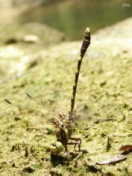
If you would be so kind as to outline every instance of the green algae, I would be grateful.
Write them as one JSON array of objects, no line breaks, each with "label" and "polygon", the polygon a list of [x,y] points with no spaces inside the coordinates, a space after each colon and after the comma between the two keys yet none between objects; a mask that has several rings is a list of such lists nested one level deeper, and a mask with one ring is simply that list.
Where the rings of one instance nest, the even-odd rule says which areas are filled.
[{"label": "green algae", "polygon": [[[96,165],[96,162],[100,161],[115,154],[120,153],[119,149],[122,145],[131,144],[131,93],[130,95],[131,88],[129,83],[131,82],[130,65],[130,57],[126,58],[110,58],[106,60],[104,58],[97,60],[85,59],[82,66],[78,92],[77,90],[76,110],[78,125],[74,136],[81,136],[82,140],[82,149],[88,152],[82,152],[81,156],[76,161],[76,157],[68,161],[64,161],[55,166],[51,164],[49,145],[55,138],[54,129],[50,123],[50,118],[56,118],[58,111],[66,112],[69,107],[72,82],[74,75],[72,74],[75,67],[76,62],[73,60],[57,58],[57,59],[48,58],[44,60],[44,62],[31,69],[22,77],[16,80],[11,80],[1,85],[0,94],[1,99],[0,104],[1,104],[0,121],[1,130],[0,148],[1,162],[0,160],[1,175],[28,175],[32,172],[32,175],[41,175],[45,173],[48,175],[104,175],[131,175],[131,156],[128,156],[127,160],[113,165],[106,165],[102,166]],[[12,105],[7,104],[4,102],[4,98],[8,98],[12,103]],[[26,95],[26,91],[34,98],[30,100]],[[74,151],[72,147],[68,147],[72,151]],[[109,150],[108,147],[108,139],[109,141]],[[66,73],[71,73],[70,76]]]}]

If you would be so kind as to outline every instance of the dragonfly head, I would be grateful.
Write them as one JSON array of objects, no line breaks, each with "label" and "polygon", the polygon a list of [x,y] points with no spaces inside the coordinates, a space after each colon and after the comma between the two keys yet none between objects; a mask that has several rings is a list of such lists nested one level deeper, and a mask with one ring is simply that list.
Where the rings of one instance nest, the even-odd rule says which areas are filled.
[{"label": "dragonfly head", "polygon": [[52,142],[51,146],[50,147],[51,152],[53,155],[57,155],[64,150],[64,148],[61,142],[57,141],[58,142]]}]

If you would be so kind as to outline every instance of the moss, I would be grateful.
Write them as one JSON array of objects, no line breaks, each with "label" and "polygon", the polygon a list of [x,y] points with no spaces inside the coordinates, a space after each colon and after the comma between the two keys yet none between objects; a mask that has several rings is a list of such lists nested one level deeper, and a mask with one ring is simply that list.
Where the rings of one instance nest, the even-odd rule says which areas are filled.
[{"label": "moss", "polygon": [[[68,109],[69,103],[69,97],[71,90],[72,78],[66,74],[71,73],[76,62],[69,60],[64,60],[58,59],[54,60],[47,58],[44,63],[33,68],[23,77],[17,80],[13,80],[1,85],[1,89],[0,93],[1,97],[1,110],[0,114],[1,118],[0,122],[2,134],[0,145],[5,150],[1,150],[1,174],[18,173],[21,171],[23,173],[32,169],[20,169],[23,166],[29,168],[28,165],[34,162],[35,168],[32,174],[36,175],[40,172],[42,168],[49,172],[53,174],[53,168],[51,172],[48,169],[53,167],[50,162],[50,153],[47,147],[50,146],[50,142],[55,139],[54,133],[48,133],[47,123],[50,125],[50,118],[56,118],[58,112],[61,108],[64,112]],[[69,167],[72,163],[72,173],[77,175],[84,174],[84,172],[96,174],[101,173],[112,175],[125,175],[127,171],[130,175],[130,166],[131,157],[124,161],[113,166],[95,166],[96,162],[108,157],[116,153],[119,153],[118,149],[123,145],[130,144],[130,132],[131,128],[130,121],[131,108],[130,99],[130,87],[128,83],[130,82],[130,77],[129,58],[127,58],[126,65],[122,65],[124,58],[117,59],[113,58],[107,60],[103,59],[97,60],[84,60],[84,64],[82,67],[82,73],[77,96],[77,102],[81,106],[76,109],[78,116],[78,121],[79,123],[75,135],[78,135],[82,137],[82,149],[86,149],[88,153],[82,155],[82,157],[76,161],[68,161]],[[65,175],[69,175],[71,171],[67,168],[63,162],[64,166],[60,166],[61,170],[65,167]],[[12,106],[7,104],[2,99],[7,98],[12,102]],[[34,97],[31,100],[25,95],[26,91]],[[27,146],[29,155],[25,158],[25,146]],[[20,150],[16,147],[14,151],[11,151],[12,146],[19,145]],[[108,137],[110,147],[108,152],[107,149],[107,143]],[[109,62],[107,69],[107,71],[103,66]],[[66,90],[66,93],[64,98],[62,90]],[[102,85],[101,83],[104,78],[106,83]],[[30,129],[30,127],[38,127],[35,129]],[[59,169],[56,174],[60,173]],[[24,88],[20,86],[24,84]],[[35,150],[31,150],[32,146]],[[103,70],[100,72],[97,70]],[[70,150],[73,150],[71,146]],[[87,111],[85,108],[86,105]]]}]

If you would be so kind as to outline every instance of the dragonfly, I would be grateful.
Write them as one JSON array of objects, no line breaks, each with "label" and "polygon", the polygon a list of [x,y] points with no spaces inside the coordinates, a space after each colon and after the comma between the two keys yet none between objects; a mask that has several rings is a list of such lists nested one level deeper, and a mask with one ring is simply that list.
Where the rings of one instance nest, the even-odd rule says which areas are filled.
[{"label": "dragonfly", "polygon": [[80,71],[81,66],[82,62],[83,59],[88,47],[89,47],[91,41],[90,30],[89,28],[86,28],[85,34],[80,51],[80,56],[77,62],[77,70],[75,74],[74,84],[72,90],[72,96],[71,100],[70,109],[68,113],[68,114],[59,113],[58,116],[59,116],[59,120],[53,121],[53,124],[55,128],[56,132],[56,139],[57,141],[51,145],[51,151],[52,155],[58,155],[63,149],[64,148],[66,153],[67,151],[68,153],[68,145],[74,145],[74,147],[75,151],[77,146],[79,151],[81,150],[81,147],[82,139],[78,137],[72,137],[72,135],[74,131],[75,125],[73,115],[74,117],[74,111],[76,96],[77,89],[79,77]]}]

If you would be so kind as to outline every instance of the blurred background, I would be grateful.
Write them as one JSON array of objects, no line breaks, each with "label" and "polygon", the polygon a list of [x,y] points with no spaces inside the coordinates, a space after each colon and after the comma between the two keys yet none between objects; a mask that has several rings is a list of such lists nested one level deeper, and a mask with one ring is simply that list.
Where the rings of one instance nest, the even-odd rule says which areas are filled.
[{"label": "blurred background", "polygon": [[83,34],[84,29],[88,26],[90,26],[92,33],[93,33],[99,29],[103,28],[110,25],[127,18],[132,15],[132,0],[108,0],[110,1],[102,0],[5,0],[0,0],[0,13],[1,17],[0,20],[0,24],[4,23],[21,22],[19,23],[36,22],[43,23],[58,30],[62,32],[66,35],[69,40],[80,40],[80,34]]}]

